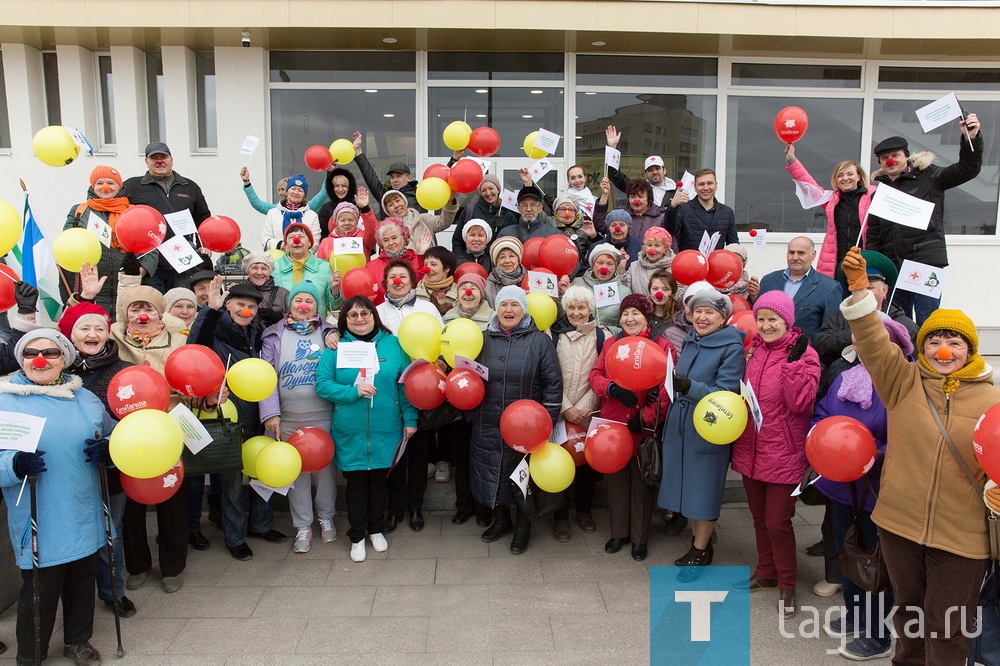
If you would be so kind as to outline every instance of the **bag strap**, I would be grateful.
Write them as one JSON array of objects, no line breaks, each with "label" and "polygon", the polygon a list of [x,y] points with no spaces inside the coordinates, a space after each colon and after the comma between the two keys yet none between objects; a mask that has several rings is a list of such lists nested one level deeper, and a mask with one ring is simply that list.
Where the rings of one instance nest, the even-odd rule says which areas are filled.
[{"label": "bag strap", "polygon": [[934,406],[930,396],[925,391],[925,396],[931,413],[940,432],[945,442],[967,478],[974,488],[981,494],[984,490],[983,486],[979,483],[974,474],[960,453],[951,437],[944,427],[941,419]]}]

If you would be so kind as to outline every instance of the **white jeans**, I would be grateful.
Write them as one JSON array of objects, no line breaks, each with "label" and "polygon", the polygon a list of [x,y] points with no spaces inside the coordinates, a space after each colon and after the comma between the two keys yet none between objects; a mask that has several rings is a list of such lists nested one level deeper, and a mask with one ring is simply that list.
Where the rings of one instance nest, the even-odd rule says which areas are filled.
[{"label": "white jeans", "polygon": [[[322,520],[333,519],[335,512],[335,505],[337,490],[335,465],[331,462],[328,466],[317,472],[302,472],[294,482],[295,487],[288,490],[288,500],[294,526],[298,529],[312,526],[314,518],[314,503],[317,517]],[[312,486],[314,482],[316,486],[315,502],[312,495]]]}]

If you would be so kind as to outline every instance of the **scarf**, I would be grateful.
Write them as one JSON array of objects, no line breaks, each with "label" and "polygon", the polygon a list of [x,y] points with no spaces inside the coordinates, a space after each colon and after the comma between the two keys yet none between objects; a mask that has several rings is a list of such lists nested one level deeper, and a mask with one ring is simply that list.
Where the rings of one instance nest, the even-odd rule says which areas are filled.
[{"label": "scarf", "polygon": [[76,374],[100,368],[119,359],[117,342],[109,338],[102,349],[96,354],[85,357],[81,354],[69,369]]},{"label": "scarf", "polygon": [[407,251],[407,247],[401,250],[402,251],[392,253],[387,251],[384,248],[382,251],[382,255],[389,259],[393,259],[402,258]]},{"label": "scarf", "polygon": [[294,259],[289,255],[287,255],[292,265],[293,279],[293,285],[299,283],[304,278],[305,268],[309,258],[309,254],[307,254],[305,258],[301,260]]},{"label": "scarf", "polygon": [[120,250],[123,254],[125,251],[121,245],[115,232],[117,223],[121,214],[130,207],[130,203],[127,197],[117,197],[110,199],[88,198],[86,202],[88,207],[94,210],[107,213],[107,222],[112,232],[111,241],[111,247]]},{"label": "scarf", "polygon": [[448,290],[454,284],[454,279],[452,276],[448,276],[438,281],[434,282],[430,280],[431,275],[429,273],[423,277],[423,281],[425,288],[429,291],[433,291]]},{"label": "scarf", "polygon": [[389,303],[396,308],[399,309],[407,305],[413,305],[416,300],[416,293],[412,288],[407,294],[397,300],[387,294],[385,296],[385,301]]},{"label": "scarf", "polygon": [[459,317],[468,319],[472,319],[482,306],[482,303],[474,309],[470,310],[465,309],[460,303],[461,302],[456,302],[455,305]]},{"label": "scarf", "polygon": [[302,222],[303,218],[303,214],[296,210],[289,209],[283,213],[282,222],[282,234],[286,230],[288,226],[294,222]]},{"label": "scarf", "polygon": [[[985,360],[978,354],[973,354],[969,359],[965,366],[945,376],[945,381],[943,386],[943,390],[946,395],[952,395],[958,388],[961,380],[969,380],[974,379],[983,373],[986,367]],[[929,365],[922,350],[918,356],[919,363],[926,369],[938,373]]]},{"label": "scarf", "polygon": [[355,338],[356,340],[366,342],[372,342],[381,330],[377,327],[373,327],[373,329],[369,333],[361,335],[359,334],[351,333],[351,336]]},{"label": "scarf", "polygon": [[500,282],[506,286],[512,284],[519,284],[526,273],[526,270],[523,265],[518,265],[517,269],[512,273],[506,273],[498,267],[493,268],[496,274],[499,282]]},{"label": "scarf", "polygon": [[295,321],[289,312],[284,322],[285,328],[298,334],[303,336],[312,334],[322,323],[321,318],[317,315],[307,321]]},{"label": "scarf", "polygon": [[871,409],[872,403],[873,386],[870,374],[863,365],[859,364],[841,373],[841,385],[838,390],[837,398],[842,401],[855,403],[865,410]]},{"label": "scarf", "polygon": [[129,335],[140,347],[144,349],[156,338],[164,331],[164,322],[160,321],[155,327],[145,333],[136,331],[130,328],[128,330]]}]

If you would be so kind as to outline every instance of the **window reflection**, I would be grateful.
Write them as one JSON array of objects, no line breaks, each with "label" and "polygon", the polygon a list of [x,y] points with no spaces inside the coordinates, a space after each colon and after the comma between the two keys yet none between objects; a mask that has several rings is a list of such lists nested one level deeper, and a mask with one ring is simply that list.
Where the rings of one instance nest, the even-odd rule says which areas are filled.
[{"label": "window reflection", "polygon": [[565,56],[561,53],[517,53],[495,52],[430,52],[428,56],[428,78],[432,80],[518,80],[523,79],[563,81]]},{"label": "window reflection", "polygon": [[7,103],[6,88],[3,66],[3,61],[2,52],[0,52],[0,149],[11,149],[11,141],[9,115]]},{"label": "window reflection", "polygon": [[416,82],[415,72],[416,60],[414,52],[312,51],[273,51],[269,53],[270,65],[270,81],[288,83],[313,82],[350,82],[363,83],[386,82]]}]

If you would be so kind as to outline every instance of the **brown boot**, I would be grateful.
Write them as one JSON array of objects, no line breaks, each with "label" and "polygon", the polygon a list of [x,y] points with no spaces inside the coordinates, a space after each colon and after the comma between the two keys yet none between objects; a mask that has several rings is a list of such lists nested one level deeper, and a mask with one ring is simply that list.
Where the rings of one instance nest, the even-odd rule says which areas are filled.
[{"label": "brown boot", "polygon": [[795,593],[795,589],[787,589],[781,588],[779,591],[778,612],[786,619],[795,615],[797,611]]},{"label": "brown boot", "polygon": [[567,542],[571,539],[569,523],[568,520],[557,520],[554,525],[553,532],[553,536],[557,542]]}]

